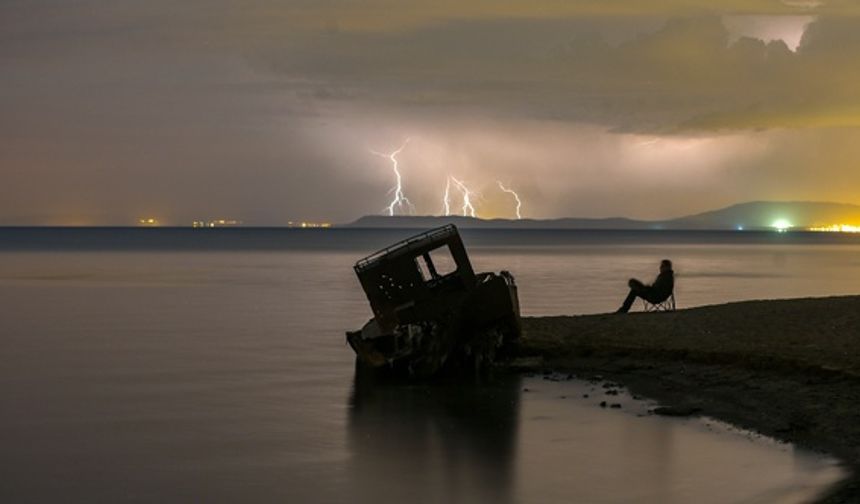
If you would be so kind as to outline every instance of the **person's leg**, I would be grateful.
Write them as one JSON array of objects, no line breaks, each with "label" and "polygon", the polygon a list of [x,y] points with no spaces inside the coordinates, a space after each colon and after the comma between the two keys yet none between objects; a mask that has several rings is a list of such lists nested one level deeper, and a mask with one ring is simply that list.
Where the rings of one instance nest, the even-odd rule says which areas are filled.
[{"label": "person's leg", "polygon": [[640,296],[641,292],[645,289],[645,285],[640,281],[636,279],[631,279],[627,282],[630,288],[630,291],[628,295],[625,299],[621,307],[617,311],[617,313],[627,313],[632,306],[637,296]]}]

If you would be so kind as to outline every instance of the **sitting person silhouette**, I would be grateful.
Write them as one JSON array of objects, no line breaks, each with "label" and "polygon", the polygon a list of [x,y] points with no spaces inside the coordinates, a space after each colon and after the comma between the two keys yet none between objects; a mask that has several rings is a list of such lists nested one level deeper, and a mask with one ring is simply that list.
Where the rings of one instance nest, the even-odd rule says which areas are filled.
[{"label": "sitting person silhouette", "polygon": [[660,264],[660,272],[652,285],[646,285],[636,279],[630,279],[628,283],[630,291],[623,304],[615,313],[627,313],[637,297],[641,298],[652,304],[661,303],[667,299],[673,294],[674,284],[674,274],[671,261],[667,259],[663,259]]}]

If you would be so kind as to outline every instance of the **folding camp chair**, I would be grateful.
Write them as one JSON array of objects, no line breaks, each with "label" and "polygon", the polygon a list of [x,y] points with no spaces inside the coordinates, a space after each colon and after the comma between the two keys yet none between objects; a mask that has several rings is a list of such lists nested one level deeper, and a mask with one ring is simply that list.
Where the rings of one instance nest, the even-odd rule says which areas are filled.
[{"label": "folding camp chair", "polygon": [[676,308],[675,297],[673,292],[667,299],[659,303],[651,303],[644,299],[642,299],[645,312],[659,312],[664,311],[666,312],[675,311]]}]

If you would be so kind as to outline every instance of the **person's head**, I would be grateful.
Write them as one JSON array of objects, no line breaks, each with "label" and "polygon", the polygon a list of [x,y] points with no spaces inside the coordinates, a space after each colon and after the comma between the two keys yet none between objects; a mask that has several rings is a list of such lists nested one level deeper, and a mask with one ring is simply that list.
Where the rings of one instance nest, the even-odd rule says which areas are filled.
[{"label": "person's head", "polygon": [[661,261],[660,266],[660,273],[665,272],[672,271],[672,263],[669,259],[665,259]]}]

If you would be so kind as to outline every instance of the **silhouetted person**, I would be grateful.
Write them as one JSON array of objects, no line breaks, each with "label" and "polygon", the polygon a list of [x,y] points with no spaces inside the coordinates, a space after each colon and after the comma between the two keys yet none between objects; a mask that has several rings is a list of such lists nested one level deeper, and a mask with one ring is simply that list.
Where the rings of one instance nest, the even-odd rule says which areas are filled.
[{"label": "silhouetted person", "polygon": [[671,261],[667,259],[663,259],[660,265],[660,272],[652,285],[646,285],[637,279],[631,279],[627,282],[631,290],[623,303],[616,313],[624,313],[628,312],[637,297],[641,298],[652,304],[656,304],[661,303],[669,298],[673,294],[674,282],[674,274]]}]

